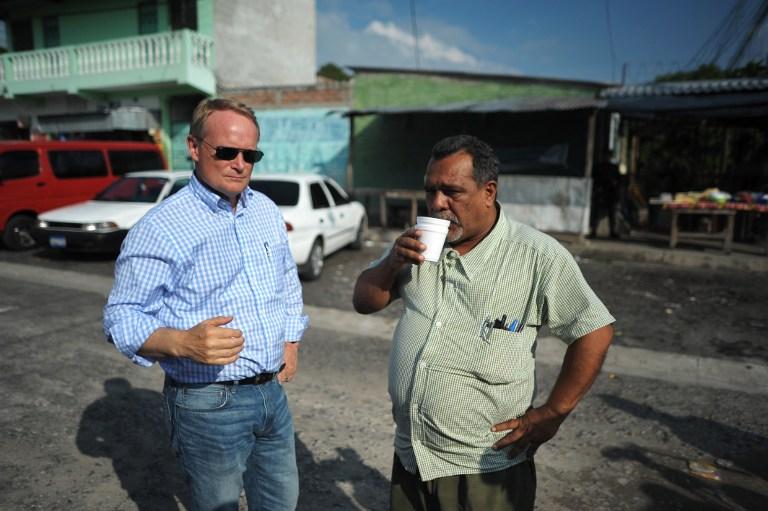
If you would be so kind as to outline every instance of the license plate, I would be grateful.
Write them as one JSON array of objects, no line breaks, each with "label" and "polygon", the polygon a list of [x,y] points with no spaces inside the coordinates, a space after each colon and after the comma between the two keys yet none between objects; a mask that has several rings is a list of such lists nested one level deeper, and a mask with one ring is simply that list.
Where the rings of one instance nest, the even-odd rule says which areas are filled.
[{"label": "license plate", "polygon": [[62,235],[53,235],[49,237],[49,243],[50,247],[55,248],[66,248],[66,237]]}]

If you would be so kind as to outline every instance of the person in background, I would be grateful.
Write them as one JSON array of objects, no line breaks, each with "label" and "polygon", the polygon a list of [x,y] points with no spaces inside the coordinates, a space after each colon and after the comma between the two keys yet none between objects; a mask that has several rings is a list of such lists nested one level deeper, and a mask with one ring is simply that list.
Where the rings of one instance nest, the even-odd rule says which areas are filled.
[{"label": "person in background", "polygon": [[189,483],[193,510],[236,510],[243,487],[250,510],[295,510],[298,497],[298,480],[292,419],[282,384],[291,381],[297,370],[299,342],[309,322],[303,311],[301,289],[281,213],[272,201],[248,187],[253,168],[263,155],[257,148],[261,131],[253,112],[243,104],[224,99],[206,99],[194,111],[187,146],[196,168],[190,184],[151,210],[128,233],[116,263],[115,282],[104,312],[104,328],[109,341],[138,365],[149,366],[158,361],[165,372],[164,394],[172,445]]},{"label": "person in background", "polygon": [[[424,262],[419,231],[411,228],[398,237],[389,251],[358,276],[353,297],[356,311],[366,314],[381,310],[400,297],[405,306],[394,333],[389,365],[389,390],[396,427],[390,501],[390,508],[397,511],[475,509],[489,511],[533,509],[536,487],[534,453],[553,436],[590,387],[599,372],[612,337],[614,319],[587,284],[572,256],[555,239],[506,217],[496,199],[499,163],[490,146],[473,136],[461,135],[440,140],[434,147],[425,174],[426,203],[431,216],[451,221],[439,263]],[[559,376],[547,400],[541,406],[532,407],[535,390],[535,352],[537,332],[545,324],[568,345]]]}]

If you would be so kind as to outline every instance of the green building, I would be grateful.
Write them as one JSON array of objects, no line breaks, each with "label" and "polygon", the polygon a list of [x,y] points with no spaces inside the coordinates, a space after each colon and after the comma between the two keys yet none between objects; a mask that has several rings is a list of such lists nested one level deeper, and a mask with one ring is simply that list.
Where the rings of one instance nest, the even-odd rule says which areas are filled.
[{"label": "green building", "polygon": [[[349,112],[353,125],[347,181],[362,197],[369,197],[369,209],[379,209],[379,218],[384,224],[391,215],[396,223],[411,223],[416,212],[423,209],[423,175],[432,145],[442,137],[463,133],[475,135],[492,145],[500,159],[499,200],[512,217],[545,230],[586,234],[588,227],[593,168],[604,154],[609,120],[602,109],[605,103],[596,96],[608,84],[593,82],[516,76],[353,67],[353,110]],[[406,216],[390,210],[399,204],[407,206]]]},{"label": "green building", "polygon": [[192,109],[201,99],[231,88],[264,87],[311,84],[315,81],[315,39],[314,0],[287,0],[292,8],[276,9],[270,0],[8,0],[0,3],[0,18],[4,26],[3,53],[0,57],[0,138],[25,138],[37,136],[66,139],[93,138],[153,140],[162,145],[173,168],[190,168],[184,142]]}]

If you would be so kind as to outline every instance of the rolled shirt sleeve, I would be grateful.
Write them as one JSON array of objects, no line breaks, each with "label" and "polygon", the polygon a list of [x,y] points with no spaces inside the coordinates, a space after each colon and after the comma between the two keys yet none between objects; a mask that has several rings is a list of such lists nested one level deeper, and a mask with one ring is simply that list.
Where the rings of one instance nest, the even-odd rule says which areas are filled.
[{"label": "rolled shirt sleeve", "polygon": [[115,282],[104,310],[104,330],[107,337],[121,352],[135,363],[145,367],[151,366],[156,360],[137,354],[152,333],[165,325],[157,318],[157,313],[162,306],[167,284],[172,274],[166,239],[152,224],[137,224],[127,237],[116,263]]},{"label": "rolled shirt sleeve", "polygon": [[286,291],[285,310],[286,319],[285,328],[285,338],[286,342],[299,342],[309,326],[309,317],[303,313],[303,300],[301,284],[299,279],[296,265],[291,254],[290,250],[285,250],[283,261]]}]

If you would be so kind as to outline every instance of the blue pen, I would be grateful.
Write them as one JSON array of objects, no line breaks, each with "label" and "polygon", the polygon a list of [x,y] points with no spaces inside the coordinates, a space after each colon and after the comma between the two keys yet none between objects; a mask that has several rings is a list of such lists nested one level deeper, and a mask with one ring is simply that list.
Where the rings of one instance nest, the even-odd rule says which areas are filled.
[{"label": "blue pen", "polygon": [[508,328],[508,331],[512,332],[516,332],[517,330],[518,320],[516,319],[512,321]]}]

